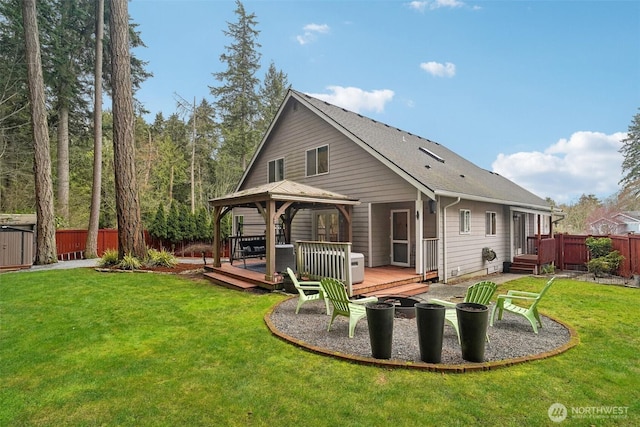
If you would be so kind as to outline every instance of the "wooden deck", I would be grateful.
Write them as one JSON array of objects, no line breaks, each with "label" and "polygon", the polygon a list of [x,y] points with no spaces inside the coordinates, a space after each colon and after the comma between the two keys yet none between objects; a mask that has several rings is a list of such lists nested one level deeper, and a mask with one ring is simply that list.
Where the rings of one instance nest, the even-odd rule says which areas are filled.
[{"label": "wooden deck", "polygon": [[[352,285],[354,296],[374,296],[397,295],[409,296],[423,293],[428,291],[428,283],[421,283],[421,276],[416,274],[414,268],[407,268],[392,266],[384,266],[364,269],[364,282]],[[248,291],[252,289],[261,288],[272,290],[280,288],[281,277],[276,281],[272,282],[265,280],[264,267],[264,260],[247,260],[247,269],[240,262],[233,266],[227,262],[223,262],[220,268],[206,267],[204,276],[216,284],[232,289]]]}]

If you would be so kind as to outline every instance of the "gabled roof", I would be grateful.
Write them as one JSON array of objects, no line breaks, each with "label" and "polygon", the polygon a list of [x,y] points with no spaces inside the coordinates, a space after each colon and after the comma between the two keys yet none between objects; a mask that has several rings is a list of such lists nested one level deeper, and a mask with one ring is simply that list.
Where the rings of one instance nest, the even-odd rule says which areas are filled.
[{"label": "gabled roof", "polygon": [[[272,123],[267,135],[277,121],[287,103],[298,101],[398,174],[432,199],[436,196],[459,197],[469,200],[476,200],[547,211],[551,211],[549,204],[543,199],[498,174],[479,167],[440,144],[336,106],[297,91],[290,89],[276,117]],[[266,140],[265,136],[240,183],[238,189]]]},{"label": "gabled roof", "polygon": [[287,180],[274,182],[236,192],[222,197],[216,198],[210,200],[210,205],[215,206],[248,206],[253,207],[255,203],[261,203],[269,200],[284,201],[294,201],[305,205],[324,204],[332,204],[353,205],[360,204],[357,200],[344,195],[328,191],[314,187]]},{"label": "gabled roof", "polygon": [[611,217],[622,223],[636,223],[640,222],[640,212],[636,211],[627,211],[625,212],[621,212],[616,214]]}]

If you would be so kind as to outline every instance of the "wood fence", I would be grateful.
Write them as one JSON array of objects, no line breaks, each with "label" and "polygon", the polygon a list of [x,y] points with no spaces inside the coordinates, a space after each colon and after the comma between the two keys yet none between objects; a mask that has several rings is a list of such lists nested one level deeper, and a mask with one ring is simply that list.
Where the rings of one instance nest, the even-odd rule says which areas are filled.
[{"label": "wood fence", "polygon": [[590,259],[588,249],[586,245],[586,239],[590,237],[599,238],[606,237],[611,238],[613,249],[620,252],[624,259],[618,270],[618,275],[625,277],[629,277],[635,274],[640,274],[640,235],[630,233],[626,235],[578,235],[558,234],[554,235],[556,246],[556,259],[555,264],[558,269],[563,270],[582,270],[586,269],[586,264]]},{"label": "wood fence", "polygon": [[[68,260],[83,259],[86,246],[87,234],[87,230],[77,229],[56,230],[56,247],[58,260]],[[171,251],[178,256],[189,257],[202,257],[202,252],[205,252],[205,256],[212,257],[212,242],[199,242],[185,241],[174,244],[167,243],[151,237],[145,230],[145,242],[147,247],[160,250],[163,249]],[[117,229],[101,229],[98,231],[97,254],[100,258],[106,250],[111,249],[118,250],[118,236]],[[222,245],[223,252],[223,256],[228,256],[228,242],[225,240]]]}]

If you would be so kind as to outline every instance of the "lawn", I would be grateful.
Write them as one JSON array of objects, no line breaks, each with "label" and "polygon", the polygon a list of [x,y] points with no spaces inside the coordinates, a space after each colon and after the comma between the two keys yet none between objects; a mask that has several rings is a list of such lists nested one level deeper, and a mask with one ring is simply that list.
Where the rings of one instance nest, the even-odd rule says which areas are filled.
[{"label": "lawn", "polygon": [[[640,308],[640,290],[558,279],[540,305],[541,311],[565,322],[577,330],[581,344],[554,358],[486,372],[447,374],[359,365],[306,352],[272,336],[262,320],[270,308],[285,297],[278,294],[256,295],[218,288],[201,279],[146,273],[99,273],[89,269],[0,274],[0,426],[30,425],[243,426],[312,426],[533,425],[640,425]],[[547,279],[524,278],[504,284],[499,289],[539,290]],[[568,419],[559,424],[551,423],[547,409],[556,402],[568,407]],[[616,411],[620,417],[597,415],[588,419],[587,411]]]}]

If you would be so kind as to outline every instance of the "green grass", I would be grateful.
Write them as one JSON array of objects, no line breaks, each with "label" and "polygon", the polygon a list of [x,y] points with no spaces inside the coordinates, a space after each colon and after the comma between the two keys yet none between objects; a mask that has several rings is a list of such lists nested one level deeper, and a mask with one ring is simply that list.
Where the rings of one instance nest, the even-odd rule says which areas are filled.
[{"label": "green grass", "polygon": [[[628,406],[626,419],[570,419],[559,425],[640,425],[640,362],[639,358],[640,290],[587,283],[558,279],[541,303],[541,310],[576,328],[581,344],[560,356],[487,372],[452,374],[364,366],[309,353],[271,336],[262,320],[269,308],[285,297],[276,294],[258,295],[231,291],[178,276],[134,273],[103,273],[80,269],[44,272],[0,274],[0,426],[31,425],[105,425],[166,426],[201,425],[240,426],[339,425],[343,426],[494,425],[553,425],[546,412],[555,401],[571,407]],[[527,278],[505,284],[499,289],[539,290],[546,280]]]}]

